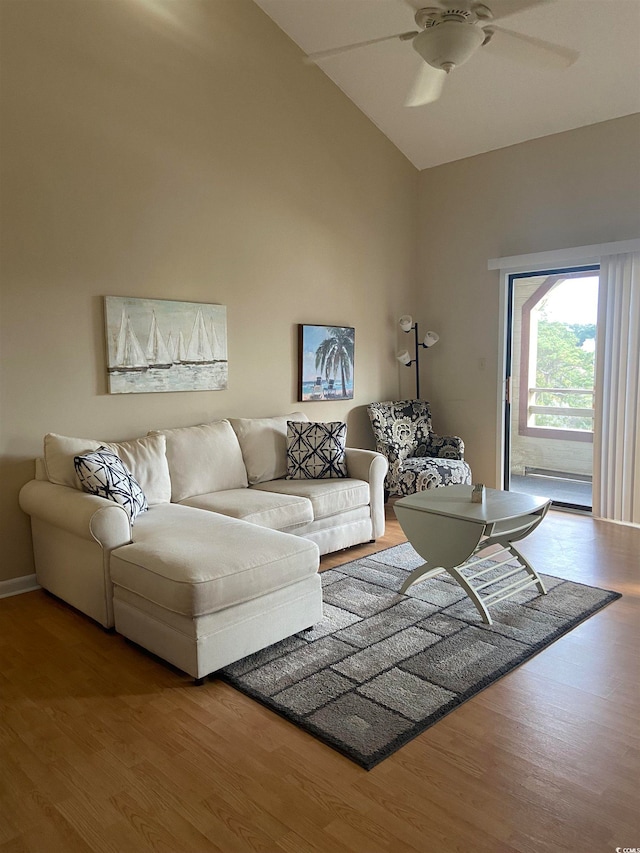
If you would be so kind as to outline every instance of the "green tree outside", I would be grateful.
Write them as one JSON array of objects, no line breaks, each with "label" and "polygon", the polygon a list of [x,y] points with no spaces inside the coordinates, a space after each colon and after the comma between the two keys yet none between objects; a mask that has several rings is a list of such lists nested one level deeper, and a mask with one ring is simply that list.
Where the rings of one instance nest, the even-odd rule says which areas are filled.
[{"label": "green tree outside", "polygon": [[[595,353],[582,347],[586,340],[595,339],[595,324],[569,324],[547,320],[542,311],[538,326],[538,345],[536,383],[536,387],[585,389],[585,393],[565,394],[555,394],[548,392],[538,393],[535,404],[543,406],[573,406],[579,408],[589,408],[593,405],[591,393],[594,387],[595,373]],[[593,426],[592,418],[563,415],[537,414],[536,419],[536,426],[541,426],[592,431]]]}]

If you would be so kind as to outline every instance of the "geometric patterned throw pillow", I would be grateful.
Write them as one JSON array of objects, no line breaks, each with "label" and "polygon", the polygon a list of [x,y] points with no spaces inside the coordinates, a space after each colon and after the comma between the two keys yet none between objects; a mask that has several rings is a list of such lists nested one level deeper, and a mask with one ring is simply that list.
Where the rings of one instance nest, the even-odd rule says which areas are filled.
[{"label": "geometric patterned throw pillow", "polygon": [[345,451],[347,424],[342,422],[319,423],[287,421],[287,479],[323,479],[347,477]]},{"label": "geometric patterned throw pillow", "polygon": [[74,464],[77,475],[84,491],[114,501],[123,507],[127,513],[132,525],[137,515],[148,510],[147,500],[139,484],[117,455],[102,445],[95,451],[82,455],[74,457]]}]

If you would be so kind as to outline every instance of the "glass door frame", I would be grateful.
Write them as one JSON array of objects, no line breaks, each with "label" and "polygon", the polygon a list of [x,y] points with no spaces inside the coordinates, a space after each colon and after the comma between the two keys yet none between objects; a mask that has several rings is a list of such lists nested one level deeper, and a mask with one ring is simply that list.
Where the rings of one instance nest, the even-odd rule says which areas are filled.
[{"label": "glass door frame", "polygon": [[[503,343],[504,349],[503,366],[501,382],[501,431],[502,437],[500,455],[501,476],[498,480],[505,491],[509,491],[511,475],[511,415],[513,348],[513,332],[514,322],[513,311],[515,280],[550,275],[558,275],[579,273],[600,272],[600,263],[584,263],[576,265],[524,270],[520,272],[511,272],[506,274],[506,314],[504,327],[505,335]],[[578,511],[591,511],[591,507],[554,500],[551,505]]]},{"label": "glass door frame", "polygon": [[505,441],[504,430],[504,415],[506,384],[506,361],[508,312],[507,307],[509,287],[508,279],[511,274],[534,273],[549,269],[582,268],[592,265],[599,266],[602,257],[623,253],[640,251],[640,238],[626,240],[540,251],[530,253],[490,258],[487,262],[487,270],[496,274],[496,283],[498,287],[498,319],[497,340],[498,350],[497,369],[495,375],[495,434],[496,438],[494,459],[495,469],[494,482],[499,489],[504,480]]}]

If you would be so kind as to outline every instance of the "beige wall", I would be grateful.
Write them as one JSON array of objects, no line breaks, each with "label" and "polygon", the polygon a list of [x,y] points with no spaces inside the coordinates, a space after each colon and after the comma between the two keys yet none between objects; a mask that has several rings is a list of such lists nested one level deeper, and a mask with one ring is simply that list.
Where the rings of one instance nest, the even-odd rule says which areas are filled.
[{"label": "beige wall", "polygon": [[[33,572],[28,523],[16,503],[47,431],[112,439],[130,438],[154,427],[189,424],[231,415],[267,415],[304,407],[311,418],[348,420],[350,444],[372,445],[364,407],[370,400],[413,394],[413,371],[398,367],[392,353],[410,340],[397,331],[397,316],[407,311],[442,335],[437,347],[421,354],[423,395],[433,402],[436,429],[463,434],[476,479],[494,483],[498,344],[498,274],[486,270],[488,258],[629,238],[640,235],[640,117],[633,116],[534,141],[418,173],[318,69],[303,65],[300,52],[250,0],[215,0],[157,4],[141,0],[32,0],[21,2],[0,1],[2,45],[1,185],[2,231],[0,321],[0,581]],[[109,396],[106,392],[102,298],[106,294],[217,302],[228,305],[229,391]],[[347,403],[296,404],[296,326],[299,322],[348,324],[356,327],[355,399]]]},{"label": "beige wall", "polygon": [[422,355],[424,396],[433,402],[434,426],[440,431],[460,434],[466,441],[466,454],[476,480],[495,485],[499,338],[499,273],[487,270],[488,259],[640,237],[640,115],[634,115],[518,145],[420,172],[420,289],[416,311],[427,327],[436,329],[442,337],[437,346]]},{"label": "beige wall", "polygon": [[[347,419],[350,444],[372,445],[365,404],[398,394],[399,370],[394,355],[397,316],[408,308],[417,272],[417,171],[319,70],[302,64],[300,52],[250,0],[215,0],[156,4],[140,0],[0,2],[2,17],[2,222],[0,495],[1,581],[33,572],[28,523],[16,500],[48,431],[109,439],[133,437],[153,428],[196,423],[229,415],[258,417],[303,408],[312,419]],[[109,396],[106,391],[102,297],[110,294],[223,303],[228,311],[229,391]],[[343,403],[296,404],[296,323],[352,324],[356,329],[355,400]]]}]

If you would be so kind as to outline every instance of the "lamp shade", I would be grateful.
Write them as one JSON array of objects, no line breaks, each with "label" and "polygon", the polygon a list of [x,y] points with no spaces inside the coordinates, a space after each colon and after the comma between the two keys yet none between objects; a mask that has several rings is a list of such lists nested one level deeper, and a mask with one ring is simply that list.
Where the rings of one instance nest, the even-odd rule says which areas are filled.
[{"label": "lamp shade", "polygon": [[404,315],[400,317],[399,322],[400,328],[405,332],[409,332],[412,328],[413,324],[413,320],[411,315]]},{"label": "lamp shade", "polygon": [[397,353],[397,357],[398,361],[407,366],[411,363],[411,358],[409,353],[406,349]]},{"label": "lamp shade", "polygon": [[436,332],[432,331],[428,331],[425,336],[423,341],[423,345],[427,348],[436,344],[439,340],[439,336]]}]

